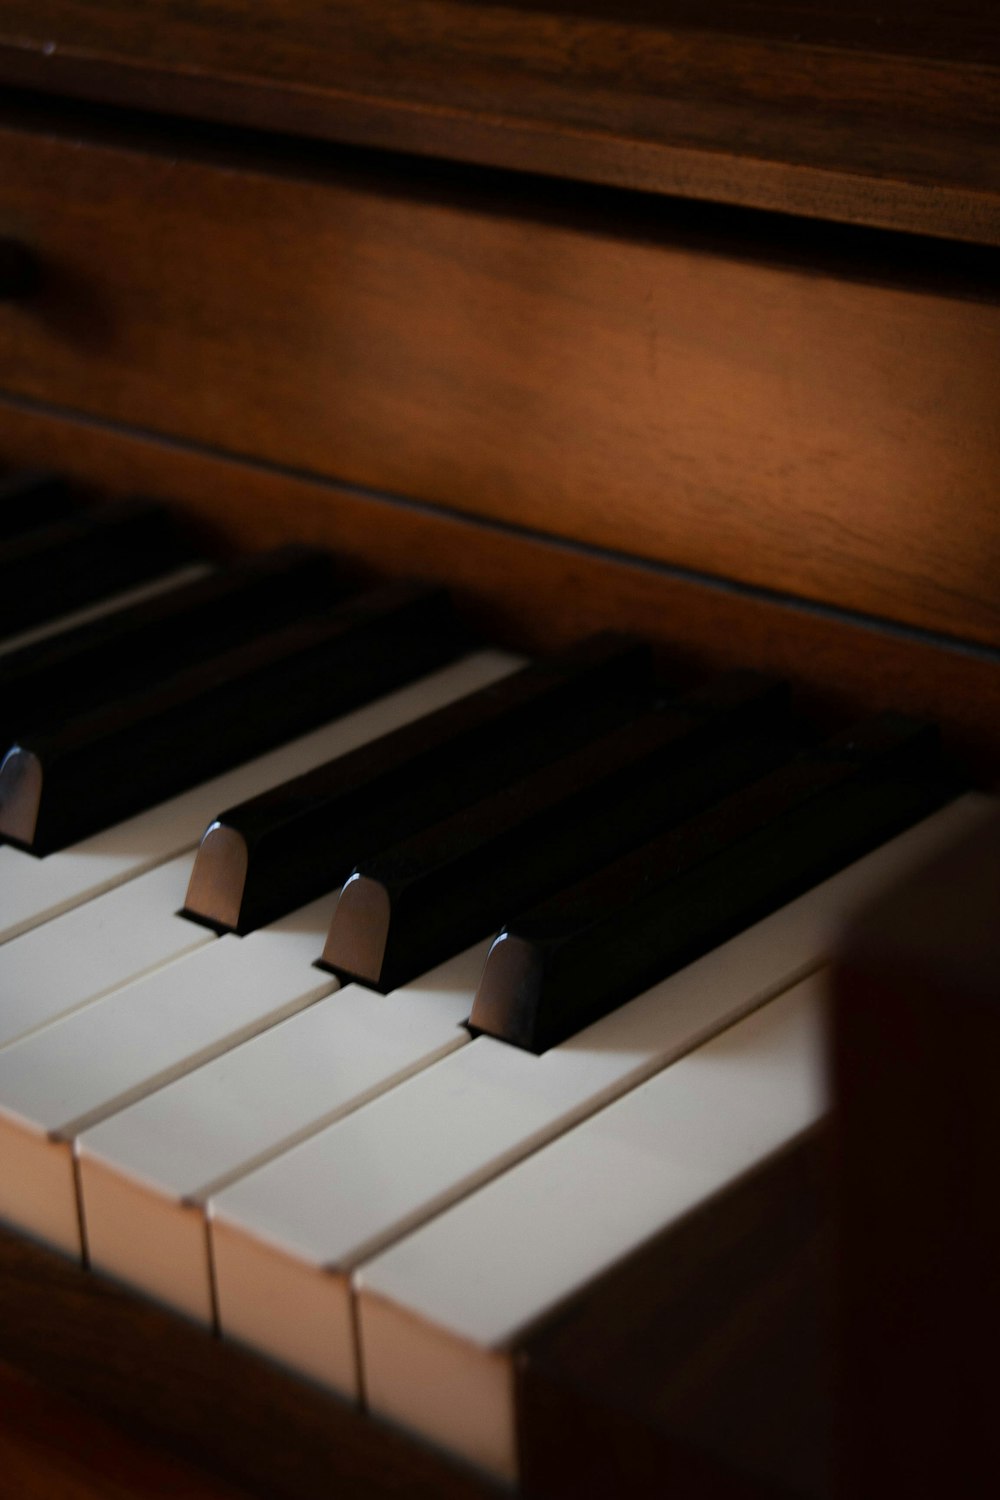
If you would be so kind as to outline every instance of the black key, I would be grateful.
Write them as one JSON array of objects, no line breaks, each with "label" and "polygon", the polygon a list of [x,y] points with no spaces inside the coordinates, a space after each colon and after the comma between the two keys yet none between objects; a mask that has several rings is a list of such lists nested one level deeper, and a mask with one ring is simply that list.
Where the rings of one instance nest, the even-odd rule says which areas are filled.
[{"label": "black key", "polygon": [[958,779],[942,767],[933,730],[900,716],[883,715],[796,759],[787,766],[522,915],[499,935],[489,953],[470,1018],[469,1027],[539,1054],[786,903],[934,809],[958,792]]},{"label": "black key", "polygon": [[0,477],[0,541],[49,525],[72,514],[76,508],[69,487],[63,479],[47,473],[32,471],[19,471]]},{"label": "black key", "polygon": [[0,657],[0,746],[8,747],[21,735],[34,734],[154,684],[165,676],[331,606],[336,600],[331,559],[326,554],[303,547],[289,547],[274,553],[252,555],[227,568]]},{"label": "black key", "polygon": [[109,505],[74,516],[7,541],[0,549],[0,636],[11,635],[159,576],[193,560],[192,551],[168,510],[151,502],[133,501]]},{"label": "black key", "polygon": [[653,686],[648,648],[607,634],[508,677],[223,814],[206,833],[198,852],[184,912],[213,926],[247,932],[340,885],[360,858],[466,804],[628,717]]},{"label": "black key", "polygon": [[73,720],[63,728],[27,737],[8,753],[0,769],[0,835],[44,854],[88,835],[364,703],[452,659],[463,643],[447,595],[441,590],[402,583],[368,594],[179,673],[154,688]]},{"label": "black key", "polygon": [[[578,750],[359,864],[342,889],[321,962],[346,979],[357,979],[386,993],[492,932],[517,911],[608,862],[771,769],[798,748],[788,740],[779,741],[786,696],[781,686],[748,673],[720,680],[691,699],[655,708]],[[747,726],[770,720],[770,736],[746,734]]]}]

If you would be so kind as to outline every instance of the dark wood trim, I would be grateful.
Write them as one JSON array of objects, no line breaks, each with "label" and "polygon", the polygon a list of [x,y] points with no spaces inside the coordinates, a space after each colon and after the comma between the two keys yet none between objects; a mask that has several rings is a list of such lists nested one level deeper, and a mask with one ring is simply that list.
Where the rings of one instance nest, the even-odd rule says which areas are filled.
[{"label": "dark wood trim", "polygon": [[402,6],[395,0],[350,0],[333,7],[310,0],[242,13],[236,26],[229,7],[195,7],[168,0],[136,7],[119,0],[7,0],[0,26],[0,78],[7,84],[238,124],[692,197],[996,243],[1000,242],[1000,37],[988,6],[880,6],[879,25],[859,6],[766,4],[664,5],[470,4],[465,0],[429,0]]},{"label": "dark wood trim", "polygon": [[226,1477],[257,1495],[283,1500],[327,1500],[333,1494],[397,1497],[402,1494],[433,1500],[488,1500],[497,1492],[484,1481],[313,1386],[90,1273],[42,1247],[0,1229],[0,1360],[121,1426],[135,1442],[169,1446],[172,1456]]}]

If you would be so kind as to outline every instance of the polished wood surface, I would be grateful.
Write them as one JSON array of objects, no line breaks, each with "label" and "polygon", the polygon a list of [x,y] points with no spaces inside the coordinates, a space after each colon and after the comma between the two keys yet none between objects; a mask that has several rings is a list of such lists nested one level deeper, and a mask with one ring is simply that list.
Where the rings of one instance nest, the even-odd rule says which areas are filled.
[{"label": "polished wood surface", "polygon": [[993,6],[970,0],[943,8],[929,0],[889,0],[875,9],[827,0],[728,0],[704,6],[691,1],[518,0],[504,5],[465,0],[304,0],[253,8],[230,0],[208,6],[153,0],[140,7],[116,0],[7,0],[0,21],[0,77],[16,84],[235,123],[712,200],[999,243],[1000,232],[1000,31]]},{"label": "polished wood surface", "polygon": [[[490,1500],[495,1488],[435,1453],[360,1414],[348,1404],[186,1321],[139,1299],[60,1256],[0,1229],[0,1341],[3,1358],[22,1374],[99,1415],[92,1440],[67,1434],[65,1455],[49,1455],[49,1471],[72,1473],[74,1449],[90,1450],[80,1456],[98,1484],[97,1495],[115,1496],[116,1439],[124,1432],[143,1450],[124,1454],[134,1477],[154,1476],[133,1485],[132,1494],[166,1493],[187,1495],[183,1487],[170,1488],[174,1459],[219,1475],[241,1492],[283,1500],[329,1500],[331,1493],[379,1498],[404,1495],[430,1500]],[[29,1474],[38,1431],[37,1406],[25,1395],[9,1411],[10,1447]],[[209,1480],[191,1498],[215,1497]],[[55,1404],[53,1438],[58,1441],[60,1406]],[[0,1493],[7,1495],[6,1474],[0,1469]],[[98,1447],[106,1440],[110,1450],[103,1460]],[[222,1486],[218,1500],[231,1500]]]},{"label": "polished wood surface", "polygon": [[5,391],[231,453],[628,554],[1000,646],[1000,517],[994,499],[1000,440],[994,393],[1000,383],[1000,295],[995,254],[970,258],[865,236],[823,237],[731,218],[721,222],[639,201],[547,204],[512,191],[486,196],[471,182],[353,171],[326,160],[307,173],[236,148],[207,161],[159,139],[155,148],[10,128],[1,135],[0,220],[35,251],[44,281],[35,297],[0,309],[0,380]]},{"label": "polished wood surface", "polygon": [[4,1492],[21,1500],[129,1500],[181,1496],[186,1500],[249,1500],[249,1492],[217,1479],[150,1444],[138,1441],[114,1424],[95,1417],[90,1409],[22,1376],[10,1366],[0,1363],[0,1471]]},{"label": "polished wood surface", "polygon": [[0,398],[0,452],[19,463],[43,461],[100,490],[169,495],[210,528],[214,539],[258,548],[295,537],[327,544],[361,577],[416,575],[449,582],[467,616],[488,636],[525,649],[555,648],[611,623],[662,643],[676,669],[695,674],[710,667],[745,666],[792,677],[804,706],[830,720],[888,705],[942,721],[950,743],[987,785],[995,785],[1000,747],[1000,672],[995,652],[975,652],[938,640],[875,627],[834,612],[809,610],[757,591],[706,587],[705,582],[670,569],[464,518],[446,512],[154,441],[94,423],[41,413]]}]

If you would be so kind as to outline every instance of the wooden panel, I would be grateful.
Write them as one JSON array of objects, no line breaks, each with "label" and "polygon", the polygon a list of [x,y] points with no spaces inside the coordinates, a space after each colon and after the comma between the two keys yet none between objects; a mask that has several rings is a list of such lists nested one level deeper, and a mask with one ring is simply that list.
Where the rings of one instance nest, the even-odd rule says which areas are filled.
[{"label": "wooden panel", "polygon": [[886,284],[884,262],[902,249],[894,239],[763,238],[758,221],[727,224],[737,241],[675,209],[611,195],[590,206],[562,197],[556,207],[500,189],[488,199],[470,185],[315,164],[307,176],[267,170],[240,153],[216,162],[7,130],[1,136],[0,226],[38,248],[45,279],[38,297],[0,308],[0,388],[144,428],[520,526],[990,643],[1000,643],[1000,516],[994,501],[1000,437],[995,391],[1000,380],[1000,326],[995,255],[958,267],[939,249],[929,271],[910,246],[896,284]]},{"label": "wooden panel", "polygon": [[989,786],[995,784],[1000,753],[1000,660],[995,652],[949,649],[946,643],[868,628],[831,612],[806,611],[745,590],[712,588],[675,572],[402,503],[106,430],[96,424],[59,419],[0,401],[0,456],[16,463],[49,463],[63,472],[118,493],[136,489],[180,502],[211,525],[216,535],[255,547],[297,536],[325,543],[353,561],[361,573],[403,576],[418,574],[448,582],[487,636],[530,649],[562,644],[609,623],[668,644],[678,667],[741,664],[785,674],[797,680],[803,700],[820,713],[841,715],[885,705],[932,716],[947,726],[951,742]]},{"label": "wooden panel", "polygon": [[[114,1418],[140,1441],[168,1444],[183,1462],[202,1465],[274,1500],[329,1500],[330,1494],[422,1497],[426,1500],[492,1500],[494,1488],[355,1411],[351,1407],[180,1318],[132,1296],[53,1253],[0,1229],[0,1358],[55,1390]],[[179,1485],[162,1493],[202,1495]],[[157,1493],[140,1486],[133,1494]]]},{"label": "wooden panel", "polygon": [[703,198],[990,241],[1000,238],[1000,38],[994,9],[981,0],[940,7],[929,2],[838,6],[834,0],[716,0],[712,3],[645,0],[487,4],[462,0],[300,0],[268,7],[152,0],[140,7],[117,0],[6,0],[0,27],[0,75],[9,82],[167,111]]},{"label": "wooden panel", "polygon": [[215,1480],[167,1453],[133,1439],[111,1423],[98,1419],[84,1407],[24,1379],[7,1366],[0,1364],[0,1464],[7,1493],[25,1500],[130,1500],[181,1495],[187,1500],[251,1500],[248,1492]]}]

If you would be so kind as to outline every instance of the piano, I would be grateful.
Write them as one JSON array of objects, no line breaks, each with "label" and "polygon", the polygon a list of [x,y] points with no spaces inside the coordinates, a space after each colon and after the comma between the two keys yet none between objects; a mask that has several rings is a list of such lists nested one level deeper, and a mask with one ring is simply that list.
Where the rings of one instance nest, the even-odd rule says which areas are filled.
[{"label": "piano", "polygon": [[[922,994],[893,903],[969,888],[951,924],[975,964],[951,961],[967,1056],[983,1038],[976,1100],[989,1098],[990,1024],[976,1022],[980,974],[997,971],[974,895],[989,891],[1000,722],[997,472],[1000,36],[988,7],[881,6],[877,17],[819,3],[469,5],[466,0],[232,8],[8,0],[0,35],[0,462],[8,476],[53,471],[92,506],[161,498],[185,524],[151,567],[108,588],[148,600],[150,575],[197,587],[202,561],[305,542],[329,548],[348,589],[420,577],[446,586],[482,650],[439,661],[322,721],[232,752],[231,764],[38,858],[22,821],[0,852],[0,967],[47,1009],[25,1022],[0,995],[0,1108],[5,1111],[0,1347],[16,1493],[44,1495],[72,1483],[191,1494],[558,1494],[825,1495],[885,1492],[903,1419],[944,1400],[912,1379],[902,1417],[872,1374],[878,1324],[855,1257],[847,1409],[885,1411],[835,1473],[825,1294],[831,1218],[820,1016],[836,925],[893,881],[905,889],[875,909],[911,1001]],[[228,808],[608,627],[651,641],[685,692],[728,670],[783,677],[820,739],[882,709],[935,721],[974,790],[835,872],[539,1058],[462,1030],[485,954],[457,954],[383,997],[397,1052],[373,1054],[372,993],[317,968],[333,894],[240,937],[180,918],[200,834]],[[898,990],[863,919],[833,969],[842,1024],[890,1080],[886,1104],[848,1044],[837,1054],[844,1116],[840,1214],[852,1254],[873,1212],[858,1163],[894,1160],[886,1117],[919,1108],[908,1083],[937,1055],[932,1026],[906,1071],[884,1031],[866,1034],[856,997]],[[127,1015],[175,1007],[189,1000],[184,1044],[93,1089],[73,1073],[80,1037],[112,1056]],[[384,1211],[363,1180],[330,1226],[317,1183],[349,1174],[387,1138],[419,1168]],[[419,1176],[422,1146],[461,1089],[477,1102],[459,1182]],[[675,1109],[709,1144],[672,1177],[650,1140]],[[585,1223],[596,1192],[608,1206],[567,1285],[541,1285],[567,1256],[559,1225]],[[983,1205],[950,1259],[985,1265],[996,1232]],[[506,1282],[504,1225],[517,1210],[532,1275]],[[951,1049],[925,1142],[969,1083]],[[90,918],[136,932],[134,955],[118,966]],[[223,1099],[262,1101],[234,1150]],[[557,1075],[555,1103],[526,1082],[525,1055]],[[930,895],[905,895],[910,869],[941,857]],[[315,1064],[326,1044],[351,1062],[335,1090]],[[31,480],[24,503],[41,520],[61,485]],[[879,1267],[893,1264],[903,1231],[883,1223]],[[297,1172],[320,1207],[311,1218],[287,1194]],[[947,1158],[930,1201],[948,1205]],[[941,1487],[931,1462],[906,1481]],[[915,1306],[927,1282],[899,1278]],[[935,1324],[942,1364],[956,1352]]]}]

